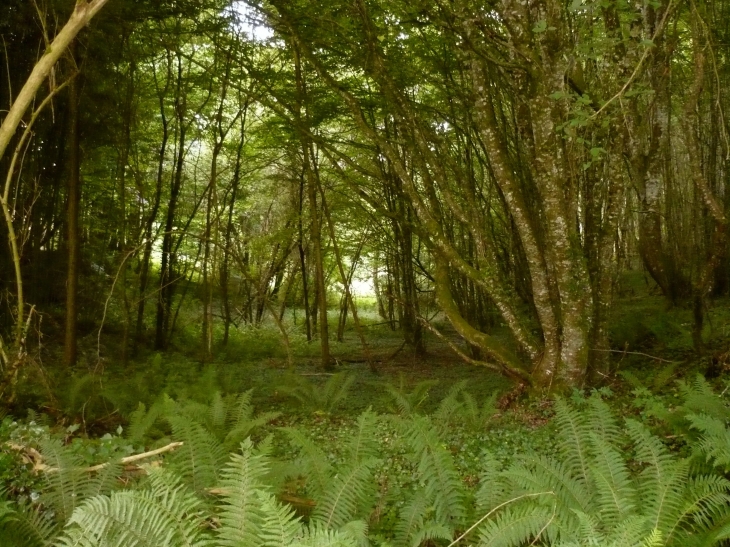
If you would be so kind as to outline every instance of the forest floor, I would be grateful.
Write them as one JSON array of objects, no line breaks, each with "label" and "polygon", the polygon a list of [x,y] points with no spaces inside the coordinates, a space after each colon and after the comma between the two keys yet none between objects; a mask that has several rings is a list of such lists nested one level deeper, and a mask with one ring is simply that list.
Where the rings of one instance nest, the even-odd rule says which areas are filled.
[{"label": "forest floor", "polygon": [[[342,459],[342,448],[353,434],[359,416],[368,409],[384,417],[428,416],[436,426],[463,484],[469,489],[477,488],[487,452],[505,467],[530,454],[550,455],[556,452],[555,398],[517,391],[513,383],[488,369],[464,363],[445,342],[426,331],[426,355],[417,357],[396,332],[377,324],[378,318],[372,315],[368,329],[369,352],[377,370],[372,371],[355,331],[348,328],[344,341],[330,343],[337,365],[334,373],[321,371],[318,345],[293,328],[289,334],[289,350],[274,325],[237,331],[212,362],[204,363],[185,347],[194,347],[198,326],[192,314],[173,350],[164,353],[148,352],[123,365],[112,357],[120,354],[112,335],[100,349],[93,333],[82,341],[82,365],[72,372],[51,365],[59,356],[50,348],[27,371],[17,407],[0,424],[0,485],[12,498],[32,498],[46,487],[31,455],[42,450],[47,439],[55,439],[68,449],[81,465],[94,465],[161,447],[179,439],[180,432],[153,415],[152,409],[171,405],[202,423],[214,416],[225,399],[250,391],[252,438],[257,443],[271,435],[274,456],[287,461],[300,452],[285,433],[294,427],[317,445],[334,466]],[[683,387],[716,363],[715,392],[725,394],[730,383],[725,365],[730,329],[730,305],[717,301],[709,311],[705,331],[705,354],[697,357],[692,348],[690,309],[668,308],[661,298],[644,294],[635,297],[627,293],[612,322],[610,368],[603,381],[590,390],[578,391],[563,396],[580,407],[591,393],[599,393],[617,417],[632,417],[658,428],[669,447],[681,454],[686,448],[677,435],[657,422],[656,407],[674,408],[687,393]],[[377,437],[385,456],[378,475],[404,491],[412,487],[414,472],[411,464],[404,463],[403,447],[394,440],[394,427],[388,419],[378,424]],[[392,516],[384,515],[375,529],[387,535],[398,510],[391,508]],[[462,344],[447,325],[437,324],[453,344]]]}]

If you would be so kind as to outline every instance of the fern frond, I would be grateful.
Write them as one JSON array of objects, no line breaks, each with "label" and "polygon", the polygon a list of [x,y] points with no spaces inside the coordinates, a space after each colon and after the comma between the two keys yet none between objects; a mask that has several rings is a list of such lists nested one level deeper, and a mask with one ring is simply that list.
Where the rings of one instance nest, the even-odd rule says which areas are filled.
[{"label": "fern frond", "polygon": [[346,523],[358,516],[358,509],[371,504],[377,492],[377,486],[371,478],[372,470],[376,460],[364,460],[352,466],[339,472],[329,485],[322,497],[318,502],[312,517],[312,521],[319,522],[325,527],[331,529],[338,529]]},{"label": "fern frond", "polygon": [[260,508],[262,516],[260,525],[259,544],[262,547],[280,547],[289,544],[302,534],[302,529],[301,523],[290,506],[278,503],[273,495],[266,493],[260,493]]},{"label": "fern frond", "polygon": [[702,375],[698,374],[692,383],[678,382],[684,399],[683,408],[687,411],[694,414],[704,414],[720,420],[727,420],[730,416],[730,411],[725,404],[722,398],[715,393],[712,387]]},{"label": "fern frond", "polygon": [[459,399],[460,394],[464,391],[467,385],[468,381],[464,380],[456,383],[450,388],[447,394],[441,401],[435,412],[433,413],[432,418],[435,423],[439,424],[442,429],[447,428],[462,408],[463,404]]},{"label": "fern frond", "polygon": [[498,411],[498,404],[499,391],[495,390],[482,402],[481,407],[478,406],[473,396],[465,390],[462,395],[467,416],[467,422],[475,429],[483,429],[489,421]]},{"label": "fern frond", "polygon": [[638,547],[651,530],[649,523],[647,518],[637,514],[628,517],[612,529],[606,540],[606,544],[612,547]]},{"label": "fern frond", "polygon": [[185,443],[172,454],[169,460],[174,468],[178,470],[193,488],[198,491],[212,486],[218,481],[220,468],[225,460],[226,453],[221,444],[214,436],[199,423],[185,415],[169,414],[165,416],[172,428],[174,438]]},{"label": "fern frond", "polygon": [[196,539],[200,533],[202,521],[201,514],[202,503],[182,482],[181,477],[165,469],[156,468],[151,466],[144,466],[149,482],[148,488],[140,491],[140,498],[157,507],[158,511],[165,515],[172,528],[180,545],[196,545]]},{"label": "fern frond", "polygon": [[592,437],[596,435],[605,443],[610,444],[615,444],[621,440],[621,434],[616,419],[608,406],[599,395],[595,394],[588,399],[589,411],[587,414],[588,426]]},{"label": "fern frond", "polygon": [[444,447],[436,429],[428,418],[415,416],[406,423],[405,437],[414,455],[420,480],[425,485],[427,493],[433,500],[437,520],[446,523],[452,520],[461,521],[465,515],[463,486],[455,467],[451,453]]},{"label": "fern frond", "polygon": [[634,442],[637,461],[648,464],[640,475],[640,484],[639,493],[642,505],[643,513],[651,519],[652,527],[665,531],[672,526],[672,514],[680,511],[682,500],[682,491],[687,479],[688,467],[686,462],[676,460],[657,437],[651,434],[645,426],[633,420],[627,420],[626,424],[629,435]]},{"label": "fern frond", "polygon": [[60,531],[60,525],[48,512],[44,512],[27,504],[18,504],[14,509],[10,503],[6,502],[3,505],[3,515],[0,519],[0,545],[11,547],[47,547]]},{"label": "fern frond", "polygon": [[404,374],[400,374],[398,387],[391,384],[385,384],[385,389],[392,398],[395,405],[395,412],[401,416],[406,417],[413,415],[427,399],[429,394],[430,389],[438,383],[436,380],[425,380],[420,382],[414,386],[409,394],[406,390],[406,383]]},{"label": "fern frond", "polygon": [[543,530],[553,517],[553,512],[551,508],[531,503],[527,503],[517,507],[508,507],[493,519],[486,522],[480,529],[480,547],[516,547],[527,543]]},{"label": "fern frond", "polygon": [[343,534],[348,535],[354,540],[359,547],[369,547],[370,543],[368,539],[368,532],[369,528],[367,523],[363,520],[355,520],[347,523],[341,527],[340,526],[339,532]]},{"label": "fern frond", "polygon": [[209,429],[215,432],[222,431],[226,426],[228,411],[226,403],[220,391],[215,391],[215,392],[206,412],[206,421]]},{"label": "fern frond", "polygon": [[267,412],[259,414],[255,417],[247,419],[238,418],[232,428],[226,435],[223,441],[224,446],[228,449],[233,446],[237,446],[256,429],[265,425],[278,418],[281,414],[280,412]]},{"label": "fern frond", "polygon": [[532,468],[529,473],[518,474],[515,469],[506,472],[505,475],[526,489],[539,492],[544,491],[553,491],[560,502],[567,509],[588,512],[592,509],[592,500],[586,484],[578,477],[571,475],[569,466],[553,458],[537,456],[529,460]]},{"label": "fern frond", "polygon": [[578,524],[577,532],[578,540],[576,543],[582,545],[601,545],[605,544],[605,539],[599,529],[600,525],[597,519],[593,516],[580,511],[574,511],[577,518]]},{"label": "fern frond", "polygon": [[450,528],[442,523],[430,521],[423,525],[414,536],[409,547],[418,547],[426,542],[427,545],[439,539],[449,541],[453,539],[454,533],[453,529]]},{"label": "fern frond", "polygon": [[479,481],[479,486],[475,498],[477,511],[482,514],[498,504],[504,493],[504,487],[501,474],[502,472],[502,465],[494,456],[490,451],[483,454],[481,464],[482,470]]},{"label": "fern frond", "polygon": [[202,521],[199,510],[200,502],[195,496],[179,483],[179,479],[165,471],[148,468],[151,488],[114,493],[110,496],[99,496],[87,500],[74,511],[63,536],[59,540],[57,545],[63,547],[152,547],[162,545],[171,545],[182,547],[203,547],[207,542],[202,536]]},{"label": "fern frond", "polygon": [[354,464],[367,459],[377,458],[379,454],[379,446],[377,440],[377,426],[379,419],[378,415],[368,409],[358,417],[354,434],[349,441],[345,451],[348,463]]},{"label": "fern frond", "polygon": [[332,472],[332,467],[323,451],[301,432],[295,428],[282,428],[294,445],[300,448],[300,467],[302,474],[306,476],[308,480],[308,486],[315,498],[319,498],[326,490],[329,483]]},{"label": "fern frond", "polygon": [[321,401],[322,411],[331,412],[337,408],[346,398],[356,377],[348,372],[341,372],[331,376],[324,387],[323,394]]},{"label": "fern frond", "polygon": [[217,532],[217,541],[221,547],[254,547],[258,545],[258,539],[262,526],[262,518],[260,510],[260,493],[263,489],[262,478],[267,474],[267,456],[254,453],[252,442],[248,440],[241,444],[241,454],[232,454],[230,460],[222,470],[220,486],[223,493],[220,509],[220,517],[221,525]]},{"label": "fern frond", "polygon": [[42,501],[54,510],[58,519],[63,522],[69,519],[75,507],[84,499],[90,477],[83,469],[81,459],[65,448],[58,439],[45,439],[40,442],[40,451],[44,460],[52,470],[45,472],[44,477],[47,486],[42,495]]},{"label": "fern frond", "polygon": [[114,490],[118,488],[119,484],[118,478],[122,475],[123,466],[120,461],[109,461],[105,466],[95,473],[90,475],[85,483],[81,498],[85,499],[111,493]]},{"label": "fern frond", "polygon": [[648,537],[646,538],[642,544],[642,547],[662,547],[665,545],[662,532],[658,529],[654,529]]},{"label": "fern frond", "polygon": [[632,513],[636,506],[636,492],[624,459],[621,454],[606,441],[606,431],[596,434],[592,434],[593,448],[593,456],[590,469],[596,491],[598,510],[604,523],[611,527],[616,525]]},{"label": "fern frond", "polygon": [[681,508],[672,516],[673,524],[666,531],[667,543],[671,541],[676,534],[680,536],[683,530],[688,533],[695,534],[700,531],[705,531],[709,530],[726,516],[730,510],[730,497],[727,493],[730,489],[730,481],[721,476],[702,476],[690,478],[683,491]]},{"label": "fern frond", "polygon": [[721,467],[726,470],[730,467],[730,429],[728,429],[723,421],[705,414],[689,414],[685,417],[691,422],[691,427],[703,433],[699,442],[695,448],[700,454],[704,455],[708,462],[712,462],[714,466]]},{"label": "fern frond", "polygon": [[288,547],[359,547],[357,543],[349,534],[330,530],[317,526],[310,526],[304,530],[302,537],[294,540]]},{"label": "fern frond", "polygon": [[413,539],[421,528],[423,527],[425,514],[430,504],[430,500],[423,488],[418,488],[410,497],[403,508],[399,511],[399,518],[394,528],[395,541],[397,545],[410,546],[414,543]]},{"label": "fern frond", "polygon": [[560,443],[560,452],[564,463],[568,465],[572,474],[586,483],[589,481],[589,474],[590,428],[584,413],[570,406],[562,398],[557,398],[555,402],[556,415],[555,420],[558,428]]},{"label": "fern frond", "polygon": [[234,429],[242,423],[249,421],[253,415],[253,407],[251,402],[253,394],[253,388],[247,391],[236,395],[229,396],[226,405],[227,410],[226,423],[229,428]]}]

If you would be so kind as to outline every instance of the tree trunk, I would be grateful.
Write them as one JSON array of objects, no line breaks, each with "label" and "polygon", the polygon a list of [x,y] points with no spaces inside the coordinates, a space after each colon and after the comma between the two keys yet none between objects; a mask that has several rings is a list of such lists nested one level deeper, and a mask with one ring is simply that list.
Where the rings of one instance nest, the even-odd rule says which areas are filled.
[{"label": "tree trunk", "polygon": [[64,362],[66,366],[71,367],[76,366],[77,358],[78,279],[79,273],[80,251],[79,210],[81,191],[80,166],[79,117],[79,81],[73,80],[70,86],[69,102],[70,120],[69,143],[69,173],[67,191],[67,214],[66,218],[67,228],[66,238],[67,258],[65,334],[64,343]]}]

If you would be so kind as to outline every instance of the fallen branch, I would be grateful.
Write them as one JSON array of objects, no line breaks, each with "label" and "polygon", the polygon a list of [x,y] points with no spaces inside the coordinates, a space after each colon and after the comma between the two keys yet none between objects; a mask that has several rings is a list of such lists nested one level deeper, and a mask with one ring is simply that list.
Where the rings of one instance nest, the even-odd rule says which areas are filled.
[{"label": "fallen branch", "polygon": [[609,349],[597,349],[591,348],[591,351],[612,353],[616,353],[636,355],[642,356],[658,361],[671,364],[677,364],[682,363],[679,361],[674,361],[665,359],[645,353],[641,352],[621,350]]},{"label": "fallen branch", "polygon": [[[36,449],[13,443],[7,443],[8,447],[21,453],[25,462],[33,464],[33,471],[51,473],[58,472],[59,468],[46,465],[43,461],[43,456]],[[120,460],[120,464],[129,464],[175,450],[183,445],[183,442],[172,442],[165,446],[149,451],[125,457]],[[108,466],[111,462],[104,463],[85,468],[84,472],[96,472]]]},{"label": "fallen branch", "polygon": [[[172,442],[167,445],[157,449],[146,452],[125,457],[120,460],[120,463],[125,464],[133,463],[145,459],[161,454],[172,451],[184,445],[184,442]],[[109,462],[86,468],[85,471],[90,472],[98,471],[109,465],[110,462]]]}]

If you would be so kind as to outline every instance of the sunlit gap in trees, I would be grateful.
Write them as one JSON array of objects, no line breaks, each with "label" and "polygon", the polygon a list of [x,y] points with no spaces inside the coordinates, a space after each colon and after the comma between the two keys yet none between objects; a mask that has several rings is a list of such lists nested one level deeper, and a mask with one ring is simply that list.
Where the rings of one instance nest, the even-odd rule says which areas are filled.
[{"label": "sunlit gap in trees", "polygon": [[262,15],[244,1],[237,0],[232,2],[229,9],[234,18],[233,25],[237,31],[243,32],[255,41],[264,42],[270,39],[273,35],[273,29],[264,24]]}]

